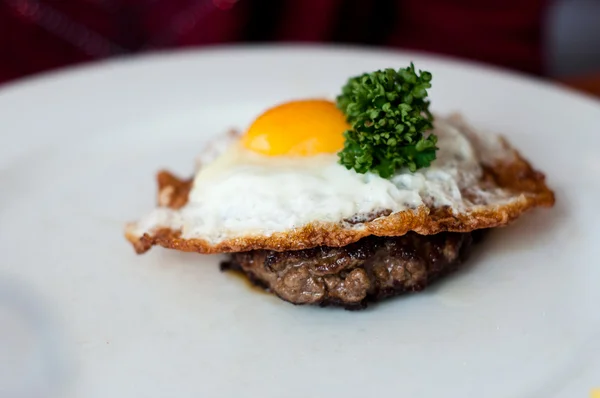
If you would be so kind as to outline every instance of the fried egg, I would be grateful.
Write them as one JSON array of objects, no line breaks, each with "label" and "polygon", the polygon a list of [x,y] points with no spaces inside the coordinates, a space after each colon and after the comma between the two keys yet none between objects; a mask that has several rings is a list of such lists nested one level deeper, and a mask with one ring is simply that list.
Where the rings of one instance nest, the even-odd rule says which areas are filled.
[{"label": "fried egg", "polygon": [[[543,200],[508,187],[493,181],[485,166],[518,164],[520,157],[499,136],[475,132],[455,119],[437,117],[432,131],[438,138],[437,158],[430,167],[413,172],[400,170],[388,180],[373,173],[360,174],[339,164],[337,154],[344,146],[343,132],[349,128],[344,116],[330,100],[303,100],[285,103],[265,111],[241,134],[228,134],[218,138],[198,160],[199,169],[184,194],[183,206],[173,206],[173,188],[164,192],[159,207],[138,222],[129,225],[126,234],[140,252],[157,243],[169,247],[206,252],[247,250],[261,248],[280,250],[299,249],[320,244],[344,245],[369,234],[399,235],[411,230],[433,233],[450,228],[439,225],[435,229],[423,218],[440,211],[456,224],[465,215],[476,218],[477,210],[505,207],[516,201],[526,199],[527,207],[553,202],[553,195],[544,185]],[[387,228],[372,229],[373,225],[382,225],[383,220]],[[505,214],[500,219],[512,218]]]}]

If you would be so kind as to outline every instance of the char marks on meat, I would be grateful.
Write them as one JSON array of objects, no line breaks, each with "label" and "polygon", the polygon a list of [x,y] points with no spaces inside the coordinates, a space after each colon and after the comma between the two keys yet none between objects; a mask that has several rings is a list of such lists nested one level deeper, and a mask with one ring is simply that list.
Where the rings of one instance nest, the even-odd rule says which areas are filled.
[{"label": "char marks on meat", "polygon": [[349,309],[364,309],[368,303],[408,292],[420,291],[437,278],[457,268],[467,256],[474,237],[471,233],[443,233],[427,236],[410,233],[400,237],[379,237],[371,236],[349,245],[337,248],[324,246],[304,250],[280,252],[265,250],[234,253],[221,266],[222,270],[240,270],[252,281],[292,304],[339,305]]}]

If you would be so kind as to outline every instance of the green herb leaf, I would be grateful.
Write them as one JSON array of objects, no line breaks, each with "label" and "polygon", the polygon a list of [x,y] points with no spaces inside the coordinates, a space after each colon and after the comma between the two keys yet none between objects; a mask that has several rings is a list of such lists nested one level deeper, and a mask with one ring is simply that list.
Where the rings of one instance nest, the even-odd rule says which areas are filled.
[{"label": "green herb leaf", "polygon": [[360,173],[374,172],[385,178],[390,178],[399,168],[407,168],[413,172],[420,168],[427,167],[435,160],[437,136],[430,134],[426,137],[424,133],[433,128],[433,117],[429,110],[430,103],[427,99],[427,91],[431,86],[432,75],[425,71],[416,72],[413,63],[409,67],[397,70],[391,69],[381,70],[350,78],[337,99],[337,105],[345,115],[352,128],[344,133],[345,140],[344,149],[338,153],[341,164]]}]

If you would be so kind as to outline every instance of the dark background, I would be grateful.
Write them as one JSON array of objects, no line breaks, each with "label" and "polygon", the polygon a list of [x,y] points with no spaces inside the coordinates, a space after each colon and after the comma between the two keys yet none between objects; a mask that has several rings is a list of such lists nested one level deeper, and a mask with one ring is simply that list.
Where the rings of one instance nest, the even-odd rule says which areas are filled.
[{"label": "dark background", "polygon": [[59,67],[111,57],[172,48],[238,43],[286,42],[314,42],[356,44],[401,49],[412,49],[461,57],[510,68],[532,74],[560,78],[593,74],[600,71],[600,0],[281,0],[23,0],[0,0],[0,83]]}]

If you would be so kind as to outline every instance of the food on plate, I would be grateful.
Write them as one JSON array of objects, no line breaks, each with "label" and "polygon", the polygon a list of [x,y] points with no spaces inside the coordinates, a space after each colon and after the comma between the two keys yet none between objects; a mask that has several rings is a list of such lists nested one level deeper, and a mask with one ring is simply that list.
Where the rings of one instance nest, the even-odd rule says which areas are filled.
[{"label": "food on plate", "polygon": [[506,225],[534,207],[554,205],[554,193],[546,186],[544,175],[535,170],[503,137],[474,129],[458,115],[434,116],[429,109],[428,92],[432,78],[430,73],[416,70],[412,64],[407,68],[382,70],[350,78],[335,102],[324,99],[308,99],[285,102],[265,111],[242,133],[233,131],[216,138],[198,158],[196,174],[190,179],[180,179],[165,171],[158,173],[158,206],[143,218],[126,226],[126,236],[139,254],[156,245],[178,250],[202,253],[231,253],[223,269],[240,269],[251,279],[286,300],[296,304],[342,305],[348,308],[362,308],[370,301],[405,292],[420,290],[433,280],[454,269],[465,259],[475,235],[482,230]]},{"label": "food on plate", "polygon": [[310,249],[278,252],[271,250],[258,250],[234,253],[220,266],[224,270],[234,270],[243,272],[253,283],[268,289],[282,299],[292,303],[301,304],[341,305],[349,309],[359,309],[364,307],[368,301],[374,301],[406,292],[420,290],[438,278],[456,269],[469,253],[473,241],[472,233],[454,233],[446,232],[427,236],[411,232],[399,237],[384,237],[370,236],[342,247],[330,247],[322,246]]}]

